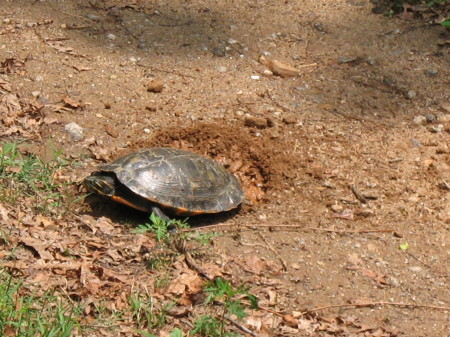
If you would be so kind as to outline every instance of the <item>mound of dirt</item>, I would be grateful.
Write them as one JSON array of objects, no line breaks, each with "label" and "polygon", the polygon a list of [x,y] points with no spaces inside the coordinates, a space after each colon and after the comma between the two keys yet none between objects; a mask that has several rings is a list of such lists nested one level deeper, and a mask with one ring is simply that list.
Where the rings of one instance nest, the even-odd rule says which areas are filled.
[{"label": "mound of dirt", "polygon": [[243,185],[248,201],[253,204],[263,201],[268,190],[276,190],[285,187],[296,175],[298,163],[289,154],[286,145],[262,135],[255,137],[251,135],[243,127],[230,125],[226,126],[210,123],[205,123],[184,127],[170,127],[158,130],[151,139],[138,141],[131,146],[132,151],[149,147],[172,147],[191,151],[211,158],[222,164],[239,177]]}]

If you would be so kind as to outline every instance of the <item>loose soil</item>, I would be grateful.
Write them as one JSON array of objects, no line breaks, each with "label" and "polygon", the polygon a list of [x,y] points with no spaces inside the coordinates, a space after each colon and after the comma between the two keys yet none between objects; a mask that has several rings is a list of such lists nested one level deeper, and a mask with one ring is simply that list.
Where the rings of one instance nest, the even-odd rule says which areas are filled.
[{"label": "loose soil", "polygon": [[[449,32],[432,22],[437,14],[414,6],[407,15],[391,18],[373,14],[370,1],[189,1],[2,1],[0,30],[2,141],[28,139],[22,149],[49,160],[53,148],[80,164],[58,178],[78,181],[77,189],[64,191],[73,199],[86,192],[80,183],[96,166],[138,149],[163,145],[189,150],[218,160],[241,179],[247,196],[244,206],[229,215],[201,216],[190,222],[204,231],[216,230],[221,233],[196,263],[238,284],[246,281],[267,311],[252,314],[247,326],[261,336],[449,336],[450,198],[450,71]],[[2,250],[23,247],[18,263],[4,260],[2,264],[32,282],[59,289],[91,306],[104,300],[110,310],[123,308],[130,290],[145,284],[154,297],[162,302],[171,294],[187,307],[195,303],[189,283],[180,293],[172,287],[160,292],[152,286],[157,274],[146,265],[156,243],[152,237],[131,232],[146,216],[91,196],[69,207],[69,212],[47,216],[26,213],[29,206],[2,206],[11,217],[4,226],[14,227],[13,238]],[[299,69],[300,76],[282,77],[271,74],[258,60],[263,55]],[[88,336],[129,336],[133,325],[126,322],[117,330],[99,329]],[[181,259],[168,271],[175,283],[190,271]],[[186,320],[173,315],[161,336],[176,325],[188,332]],[[79,136],[66,130],[69,123],[76,123],[83,131]],[[69,260],[62,252],[69,249],[76,258]],[[38,247],[32,237],[46,244]]]}]

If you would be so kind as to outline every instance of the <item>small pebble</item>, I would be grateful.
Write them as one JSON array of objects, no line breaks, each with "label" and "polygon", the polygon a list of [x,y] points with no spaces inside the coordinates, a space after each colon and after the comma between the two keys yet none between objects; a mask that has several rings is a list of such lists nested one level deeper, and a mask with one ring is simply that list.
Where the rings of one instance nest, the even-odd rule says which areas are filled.
[{"label": "small pebble", "polygon": [[216,47],[218,48],[214,48],[212,52],[213,54],[214,55],[218,57],[224,57],[226,55],[225,48],[221,47]]},{"label": "small pebble", "polygon": [[159,93],[163,90],[164,84],[164,82],[160,79],[152,79],[154,80],[150,80],[146,85],[147,90],[148,92]]},{"label": "small pebble", "polygon": [[431,113],[425,115],[426,119],[427,122],[430,123],[435,122],[436,120],[436,115]]},{"label": "small pebble", "polygon": [[38,98],[40,96],[41,92],[39,91],[32,91],[31,94],[33,97]]},{"label": "small pebble", "polygon": [[289,125],[292,124],[296,124],[297,122],[297,118],[293,115],[287,115],[282,118],[282,122],[285,124]]},{"label": "small pebble", "polygon": [[426,117],[422,115],[417,115],[419,116],[414,117],[413,122],[418,125],[422,125],[426,124],[427,120],[427,118]]},{"label": "small pebble", "polygon": [[366,58],[366,63],[369,65],[376,65],[376,62],[374,58],[370,56]]},{"label": "small pebble", "polygon": [[238,43],[238,41],[234,39],[231,38],[227,40],[227,43],[231,45]]},{"label": "small pebble", "polygon": [[245,126],[250,127],[254,127],[258,129],[264,129],[268,127],[268,122],[266,118],[260,118],[251,116],[247,116],[245,119],[244,124]]},{"label": "small pebble", "polygon": [[64,128],[68,133],[74,141],[78,141],[84,138],[84,129],[80,126],[74,122],[72,122],[67,124],[66,124]]},{"label": "small pebble", "polygon": [[422,268],[419,266],[412,266],[407,269],[411,270],[409,271],[416,272],[416,273],[422,271]]},{"label": "small pebble", "polygon": [[421,146],[421,142],[418,140],[414,138],[413,139],[412,137],[411,142],[414,148],[415,147],[419,147]]},{"label": "small pebble", "polygon": [[98,16],[91,14],[87,14],[86,18],[87,17],[90,21],[91,20],[95,22],[101,22],[101,18]]},{"label": "small pebble", "polygon": [[260,76],[258,75],[253,75],[252,74],[251,79],[255,80],[259,80],[260,78]]},{"label": "small pebble", "polygon": [[110,40],[115,40],[116,38],[116,36],[114,34],[110,33],[107,35],[107,38]]},{"label": "small pebble", "polygon": [[450,113],[450,102],[445,102],[441,104],[441,108],[448,113]]},{"label": "small pebble", "polygon": [[334,205],[330,205],[332,206],[330,207],[333,212],[335,213],[339,213],[343,211],[344,209],[345,208],[341,205],[337,204],[332,204]]},{"label": "small pebble", "polygon": [[398,287],[400,284],[399,280],[396,278],[391,276],[389,279],[390,280],[390,284],[395,287]]},{"label": "small pebble", "polygon": [[446,115],[442,115],[438,116],[437,120],[442,123],[446,123],[450,122],[450,114],[444,114]]},{"label": "small pebble", "polygon": [[406,98],[411,100],[412,99],[416,97],[416,92],[413,90],[408,90],[406,94]]},{"label": "small pebble", "polygon": [[414,195],[410,196],[407,200],[407,201],[412,203],[416,203],[420,200],[418,196],[417,195]]},{"label": "small pebble", "polygon": [[150,134],[151,130],[147,128],[146,127],[143,131],[145,132],[143,133]]},{"label": "small pebble", "polygon": [[425,71],[426,75],[427,75],[431,77],[435,77],[438,73],[439,72],[435,69],[428,69],[427,71],[426,69],[426,73]]},{"label": "small pebble", "polygon": [[138,59],[132,56],[132,57],[129,58],[129,61],[132,62],[137,62],[138,60]]},{"label": "small pebble", "polygon": [[300,264],[294,262],[294,263],[291,264],[291,268],[293,269],[298,270],[301,268]]},{"label": "small pebble", "polygon": [[216,66],[216,68],[215,68],[218,72],[223,73],[227,72],[227,67],[223,66]]},{"label": "small pebble", "polygon": [[444,127],[444,125],[443,124],[439,124],[435,126],[430,126],[429,131],[433,132],[434,133],[439,133],[443,131]]}]

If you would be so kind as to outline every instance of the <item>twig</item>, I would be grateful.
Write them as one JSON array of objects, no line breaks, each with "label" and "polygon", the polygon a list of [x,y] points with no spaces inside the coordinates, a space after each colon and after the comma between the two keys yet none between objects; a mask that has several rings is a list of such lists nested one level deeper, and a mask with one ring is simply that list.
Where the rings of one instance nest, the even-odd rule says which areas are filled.
[{"label": "twig", "polygon": [[142,67],[147,68],[153,71],[165,73],[172,74],[179,76],[184,78],[185,77],[196,79],[197,77],[180,73],[176,71],[172,71],[166,70],[159,68],[149,66],[141,63],[137,63],[137,65]]},{"label": "twig", "polygon": [[176,251],[177,251],[185,256],[186,263],[188,266],[190,268],[196,272],[210,281],[211,281],[215,278],[212,277],[199,266],[198,265],[192,257],[192,255],[185,249],[184,242],[183,240],[179,240],[175,239],[174,241],[173,239],[173,245]]},{"label": "twig", "polygon": [[272,102],[273,103],[283,110],[283,111],[288,112],[293,112],[293,110],[281,104],[277,101],[273,97],[270,93],[269,90],[266,90],[266,94]]},{"label": "twig", "polygon": [[85,17],[67,12],[62,11],[61,13],[62,13],[66,15],[78,18],[92,23],[96,23],[95,21],[86,17]]},{"label": "twig", "polygon": [[351,185],[350,187],[352,191],[355,196],[361,203],[366,204],[368,201],[366,197],[357,189],[355,185]]},{"label": "twig", "polygon": [[357,233],[355,234],[362,233],[393,233],[396,231],[392,229],[366,230],[350,230],[332,229],[312,227],[303,227],[303,225],[268,225],[260,224],[256,225],[234,224],[219,224],[215,225],[211,225],[200,227],[191,228],[183,229],[182,232],[186,232],[195,231],[201,229],[211,229],[223,227],[238,227],[243,228],[241,227],[250,228],[282,228],[297,229],[305,231],[311,230],[314,231],[332,232],[339,233]]},{"label": "twig", "polygon": [[318,66],[318,63],[309,63],[311,64],[296,65],[295,68],[302,68],[311,67]]},{"label": "twig", "polygon": [[438,272],[437,273],[437,274],[443,277],[448,277],[448,274],[445,273],[445,271],[441,272],[435,271],[433,267],[411,253],[407,251],[406,250],[406,254],[410,256],[412,258],[420,263],[432,271]]},{"label": "twig", "polygon": [[228,316],[223,317],[236,327],[242,331],[253,336],[257,337],[258,335],[258,334],[252,331],[241,324],[235,320]]},{"label": "twig", "polygon": [[268,249],[270,250],[278,257],[282,264],[284,272],[285,270],[286,272],[288,268],[286,263],[278,252],[271,246],[267,240],[262,234],[261,232],[258,232],[258,234],[265,243]]},{"label": "twig", "polygon": [[311,312],[321,311],[323,310],[335,308],[353,307],[356,308],[361,307],[384,306],[395,306],[402,307],[421,308],[425,308],[437,310],[450,310],[450,307],[427,305],[407,303],[395,302],[389,302],[382,301],[378,302],[361,303],[349,304],[345,304],[331,305],[313,308],[300,313],[300,315],[304,315]]}]

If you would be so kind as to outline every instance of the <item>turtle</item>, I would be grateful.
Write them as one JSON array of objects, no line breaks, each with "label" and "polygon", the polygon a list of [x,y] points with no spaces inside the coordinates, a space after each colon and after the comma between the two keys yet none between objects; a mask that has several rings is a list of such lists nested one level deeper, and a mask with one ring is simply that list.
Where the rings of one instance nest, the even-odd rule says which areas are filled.
[{"label": "turtle", "polygon": [[244,193],[239,179],[214,160],[195,153],[179,149],[163,147],[145,149],[126,155],[108,164],[99,167],[97,171],[93,173],[85,179],[85,184],[88,190],[143,212],[152,213],[166,220],[170,220],[169,216],[186,216],[224,212],[237,208],[244,200]]}]

